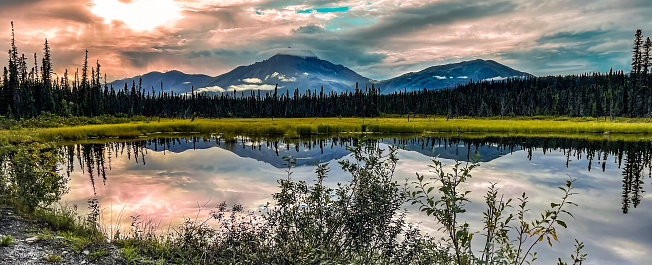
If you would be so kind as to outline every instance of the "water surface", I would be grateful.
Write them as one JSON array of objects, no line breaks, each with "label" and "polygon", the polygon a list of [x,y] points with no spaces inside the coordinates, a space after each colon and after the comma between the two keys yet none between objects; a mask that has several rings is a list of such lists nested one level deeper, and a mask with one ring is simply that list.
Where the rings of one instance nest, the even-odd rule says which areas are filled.
[{"label": "water surface", "polygon": [[[266,203],[271,202],[271,194],[278,191],[276,180],[287,177],[287,167],[283,157],[294,156],[298,164],[292,170],[292,179],[314,181],[315,163],[330,163],[331,172],[327,181],[329,185],[349,181],[350,177],[338,167],[337,160],[351,159],[348,147],[363,142],[387,149],[391,146],[400,147],[395,179],[402,183],[415,181],[415,173],[430,175],[428,166],[433,156],[450,166],[458,161],[469,161],[477,155],[480,167],[473,171],[473,177],[465,186],[471,193],[468,213],[462,217],[479,231],[482,216],[484,195],[490,183],[496,183],[506,197],[515,199],[525,191],[530,199],[531,219],[550,206],[550,202],[558,202],[563,194],[557,187],[561,186],[570,178],[575,179],[576,194],[571,200],[581,206],[570,209],[576,218],[563,217],[570,227],[559,232],[560,240],[553,249],[543,245],[539,247],[541,264],[553,263],[557,257],[566,257],[573,249],[574,238],[584,241],[589,258],[587,264],[646,264],[652,244],[652,204],[646,191],[650,188],[650,168],[652,141],[629,142],[625,141],[568,139],[561,138],[483,137],[473,139],[456,137],[346,138],[321,138],[286,141],[249,139],[244,137],[226,140],[208,135],[180,138],[161,138],[128,142],[88,143],[71,144],[63,147],[69,159],[65,169],[70,175],[70,193],[63,199],[84,207],[88,199],[96,198],[102,206],[104,223],[127,225],[131,222],[130,216],[140,215],[141,220],[152,220],[163,228],[180,223],[185,218],[205,218],[209,210],[224,200],[229,204],[240,203],[249,211],[260,211]],[[425,232],[437,234],[438,224],[407,205],[410,221],[418,223]]]}]

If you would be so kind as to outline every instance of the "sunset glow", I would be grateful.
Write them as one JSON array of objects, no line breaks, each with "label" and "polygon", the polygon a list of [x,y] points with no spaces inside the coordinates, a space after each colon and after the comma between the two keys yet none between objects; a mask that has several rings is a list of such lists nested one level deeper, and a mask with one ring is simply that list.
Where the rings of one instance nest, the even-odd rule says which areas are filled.
[{"label": "sunset glow", "polygon": [[182,18],[179,6],[172,0],[137,0],[130,3],[123,3],[117,0],[93,0],[94,5],[90,11],[103,18],[107,24],[115,21],[121,21],[130,29],[141,31],[148,31],[167,24]]},{"label": "sunset glow", "polygon": [[504,1],[500,0],[466,1],[397,0],[365,1],[232,0],[226,1],[195,0],[69,0],[65,1],[0,1],[0,15],[5,21],[0,24],[0,37],[6,51],[11,35],[10,21],[14,21],[19,49],[26,54],[42,51],[45,37],[51,42],[54,72],[62,76],[66,69],[73,71],[81,66],[87,49],[91,61],[99,60],[109,81],[157,71],[177,70],[187,73],[217,76],[238,67],[267,59],[279,49],[291,46],[312,51],[321,59],[345,66],[366,77],[381,80],[438,65],[476,59],[494,60],[534,75],[549,75],[629,69],[630,38],[637,27],[648,33],[652,28],[652,20],[648,19],[652,6],[642,0],[606,1]]}]

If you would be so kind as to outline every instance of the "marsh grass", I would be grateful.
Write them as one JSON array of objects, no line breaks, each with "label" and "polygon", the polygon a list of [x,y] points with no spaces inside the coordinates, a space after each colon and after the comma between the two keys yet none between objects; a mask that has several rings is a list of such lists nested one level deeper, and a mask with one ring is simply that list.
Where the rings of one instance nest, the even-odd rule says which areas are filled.
[{"label": "marsh grass", "polygon": [[209,119],[179,120],[143,121],[115,124],[87,125],[50,128],[37,128],[0,131],[0,140],[10,143],[33,141],[56,141],[79,140],[94,138],[118,138],[133,139],[155,134],[168,133],[215,133],[231,135],[262,136],[280,136],[288,138],[304,137],[311,135],[356,133],[399,134],[449,133],[456,134],[482,133],[517,134],[525,135],[556,134],[571,135],[636,134],[643,135],[652,134],[652,123],[644,119],[618,119],[614,122],[601,120],[578,118],[555,118],[501,119],[476,119],[464,118],[447,120],[443,118],[431,117],[429,118],[411,118],[409,122],[403,118],[383,118],[362,120],[357,118],[277,119]]}]

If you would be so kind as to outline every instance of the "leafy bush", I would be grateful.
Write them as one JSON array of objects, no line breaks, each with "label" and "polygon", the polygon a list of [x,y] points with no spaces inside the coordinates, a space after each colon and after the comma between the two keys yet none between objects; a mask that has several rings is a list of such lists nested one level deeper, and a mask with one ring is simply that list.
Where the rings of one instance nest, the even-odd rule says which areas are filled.
[{"label": "leafy bush", "polygon": [[2,177],[0,183],[7,192],[12,200],[16,200],[21,205],[31,211],[35,209],[39,206],[46,207],[59,200],[63,194],[67,193],[68,189],[67,185],[68,179],[57,172],[61,157],[57,148],[49,144],[32,143],[15,146],[5,146],[1,153],[0,161],[3,165]]},{"label": "leafy bush", "polygon": [[[447,251],[449,257],[439,264],[532,264],[537,258],[537,252],[533,252],[534,247],[545,239],[552,248],[553,241],[558,241],[557,228],[562,227],[567,229],[567,224],[559,218],[564,214],[573,217],[565,208],[575,204],[568,199],[573,195],[572,186],[573,180],[567,181],[565,186],[559,188],[564,192],[560,203],[550,203],[550,209],[545,210],[537,219],[529,221],[524,218],[527,211],[528,198],[524,192],[518,199],[519,203],[515,214],[506,215],[506,209],[511,207],[511,199],[504,201],[502,196],[498,196],[498,189],[495,184],[491,185],[485,196],[487,207],[483,217],[483,233],[485,240],[480,255],[472,249],[472,241],[475,235],[467,223],[460,223],[458,216],[466,212],[464,206],[468,201],[467,196],[471,191],[460,190],[460,184],[466,182],[472,177],[471,172],[478,164],[463,165],[459,161],[454,165],[451,172],[446,172],[442,163],[433,159],[432,172],[436,176],[429,181],[424,181],[424,176],[417,174],[418,180],[415,184],[415,189],[410,195],[413,204],[419,205],[419,209],[429,216],[433,216],[436,222],[442,225],[447,237],[444,243],[444,247]],[[581,251],[584,245],[576,240],[576,253],[572,256],[573,264],[581,264],[586,257]],[[516,234],[516,239],[510,238],[510,234]],[[518,222],[512,226],[511,222]],[[436,188],[439,192],[433,193]],[[560,264],[565,264],[559,259]]]},{"label": "leafy bush", "polygon": [[310,261],[327,261],[335,263],[386,264],[410,264],[421,258],[428,240],[405,221],[405,211],[399,211],[407,199],[406,190],[393,180],[393,175],[396,164],[395,149],[383,156],[383,151],[374,147],[368,148],[358,147],[352,150],[356,163],[345,160],[339,162],[343,170],[350,173],[352,177],[351,181],[345,184],[338,184],[337,188],[326,187],[323,183],[329,171],[327,164],[319,165],[316,170],[317,180],[313,186],[303,181],[296,182],[291,179],[293,159],[288,158],[288,178],[279,181],[281,191],[273,196],[276,206],[268,208],[268,214],[264,216],[271,232],[275,256],[274,263],[304,263]]}]

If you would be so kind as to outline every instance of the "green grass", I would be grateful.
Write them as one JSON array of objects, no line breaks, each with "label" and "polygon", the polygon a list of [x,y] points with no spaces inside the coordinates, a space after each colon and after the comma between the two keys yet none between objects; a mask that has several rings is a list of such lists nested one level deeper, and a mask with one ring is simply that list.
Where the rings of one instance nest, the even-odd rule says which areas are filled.
[{"label": "green grass", "polygon": [[546,117],[537,117],[506,119],[486,118],[479,119],[465,118],[447,120],[441,117],[430,117],[426,118],[411,118],[409,122],[404,118],[387,118],[365,119],[365,123],[360,118],[309,118],[267,119],[222,119],[166,120],[147,122],[134,122],[115,124],[73,126],[53,128],[40,128],[9,130],[0,130],[0,138],[8,142],[82,140],[92,138],[119,138],[132,139],[154,134],[169,133],[216,133],[226,135],[266,136],[279,136],[287,138],[305,137],[309,135],[332,134],[354,134],[361,133],[394,134],[452,133],[456,134],[471,133],[528,134],[612,134],[652,134],[652,121],[645,119],[619,119],[612,122],[590,118]]},{"label": "green grass", "polygon": [[46,256],[46,261],[50,262],[51,263],[64,261],[64,260],[61,256],[54,254],[50,254]]},{"label": "green grass", "polygon": [[[66,239],[64,243],[74,251],[80,254],[85,248],[105,242],[106,238],[100,230],[95,227],[88,224],[79,217],[73,207],[68,205],[58,204],[45,208],[30,209],[12,200],[6,200],[3,205],[12,207],[27,217],[33,219],[43,221],[49,225],[40,231],[36,231],[36,235],[39,240],[48,240],[52,239],[56,236],[61,236]],[[0,243],[4,243],[5,239],[4,237]]]},{"label": "green grass", "polygon": [[127,238],[129,239],[121,239],[114,242],[117,246],[121,248],[121,256],[126,264],[163,264],[163,262],[156,262],[152,260],[151,257],[165,258],[170,258],[171,254],[171,250],[164,244],[165,240],[159,239],[155,240],[151,239]]},{"label": "green grass", "polygon": [[90,253],[88,259],[91,261],[96,261],[102,258],[103,257],[108,256],[109,254],[107,250],[102,249],[102,250],[95,251]]},{"label": "green grass", "polygon": [[8,235],[0,238],[0,246],[3,247],[8,247],[14,244],[15,242],[13,241],[13,237],[14,236]]}]

